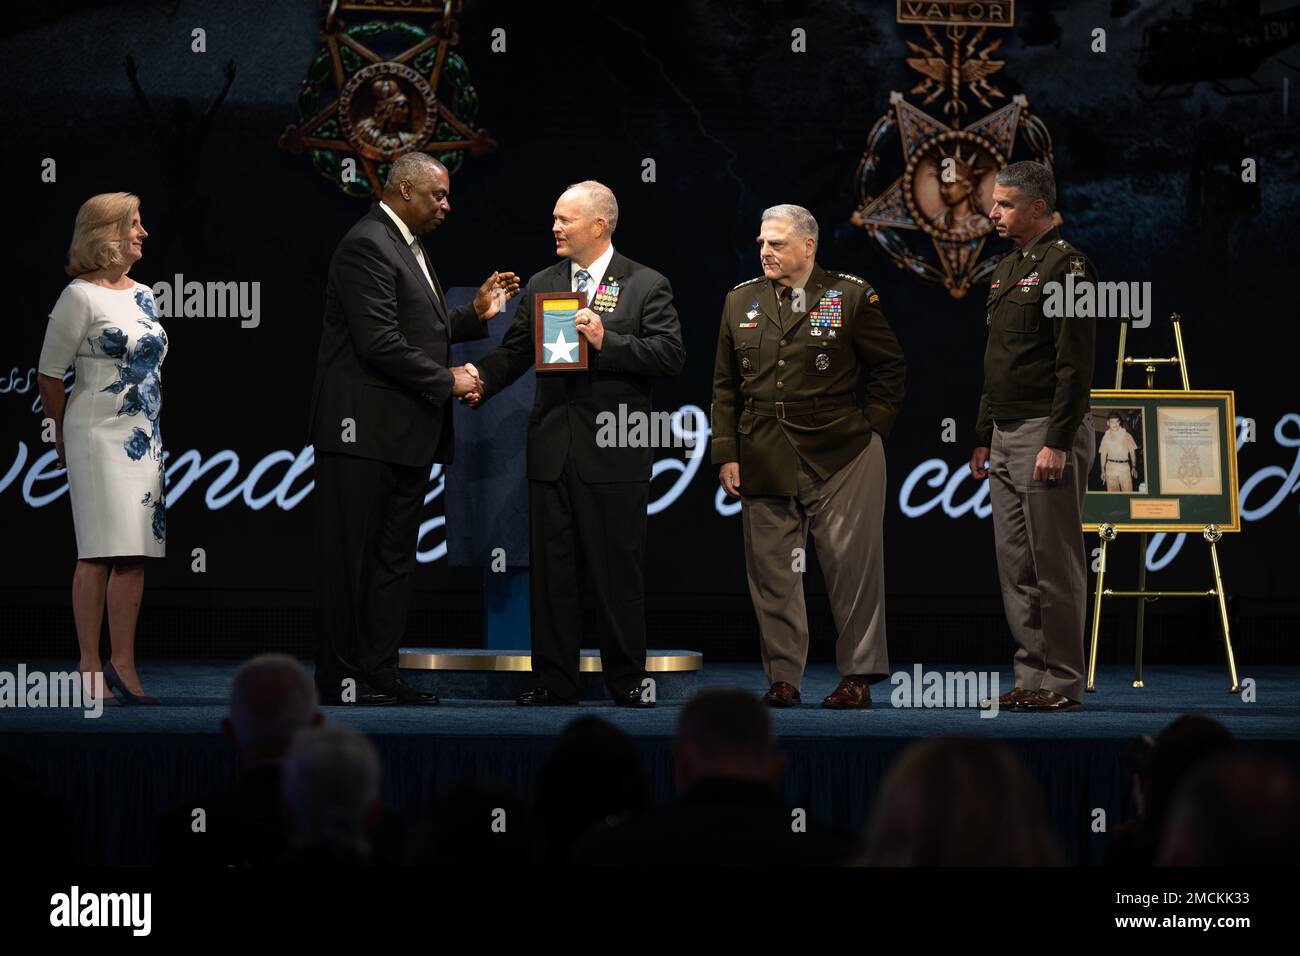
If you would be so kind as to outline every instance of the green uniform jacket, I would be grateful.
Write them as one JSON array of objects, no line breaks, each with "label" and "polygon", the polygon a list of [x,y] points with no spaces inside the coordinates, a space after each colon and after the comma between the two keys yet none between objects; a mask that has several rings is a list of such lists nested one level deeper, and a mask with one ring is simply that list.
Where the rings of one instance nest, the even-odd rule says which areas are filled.
[{"label": "green uniform jacket", "polygon": [[990,447],[994,422],[1049,416],[1045,446],[1068,451],[1084,414],[1088,411],[1095,352],[1095,318],[1047,316],[1043,311],[1051,293],[1048,283],[1059,283],[1061,312],[1069,305],[1067,277],[1073,274],[1072,284],[1097,283],[1098,275],[1086,256],[1060,237],[1058,227],[1051,228],[1028,247],[1028,256],[1015,249],[1000,262],[991,279],[987,309],[988,339],[984,361],[984,379],[975,432],[976,447]]},{"label": "green uniform jacket", "polygon": [[[744,495],[795,495],[801,457],[824,479],[854,459],[870,443],[873,430],[887,436],[897,416],[904,390],[905,368],[902,350],[871,286],[854,275],[825,271],[816,263],[804,287],[806,312],[795,311],[782,329],[773,282],[762,277],[739,284],[726,296],[716,355],[711,411],[712,463],[739,462],[741,488]],[[869,370],[865,408],[857,394],[862,368]]]}]

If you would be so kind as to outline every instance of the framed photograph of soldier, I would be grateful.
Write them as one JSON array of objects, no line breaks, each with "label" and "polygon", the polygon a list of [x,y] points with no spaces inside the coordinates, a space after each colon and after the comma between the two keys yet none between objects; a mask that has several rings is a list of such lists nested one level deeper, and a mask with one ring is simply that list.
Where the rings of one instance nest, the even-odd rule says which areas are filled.
[{"label": "framed photograph of soldier", "polygon": [[1089,474],[1087,487],[1089,492],[1108,494],[1147,494],[1144,432],[1144,410],[1140,407],[1120,407],[1109,405],[1092,405],[1091,412],[1095,436],[1096,454],[1093,467]]},{"label": "framed photograph of soldier", "polygon": [[1212,523],[1225,532],[1240,530],[1234,392],[1228,391],[1093,390],[1091,409],[1097,437],[1097,456],[1088,480],[1083,512],[1083,528],[1090,531],[1105,523],[1119,530],[1160,531],[1199,531]]},{"label": "framed photograph of soldier", "polygon": [[538,372],[586,371],[588,367],[588,341],[577,329],[576,315],[587,305],[586,292],[553,292],[534,294],[534,325],[535,367]]}]

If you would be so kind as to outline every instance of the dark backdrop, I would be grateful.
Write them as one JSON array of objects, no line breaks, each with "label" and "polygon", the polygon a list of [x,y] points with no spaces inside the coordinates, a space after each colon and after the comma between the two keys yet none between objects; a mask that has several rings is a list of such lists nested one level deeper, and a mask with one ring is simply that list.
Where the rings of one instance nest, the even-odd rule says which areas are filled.
[{"label": "dark backdrop", "polygon": [[[302,453],[327,262],[337,240],[367,208],[277,145],[318,44],[319,6],[306,0],[232,3],[46,3],[15,16],[1,39],[8,158],[11,320],[1,356],[0,519],[7,531],[3,642],[14,651],[71,637],[67,590],[76,550],[66,496],[34,506],[64,482],[37,472],[42,454],[33,374],[49,310],[67,279],[61,271],[76,209],[91,193],[136,191],[151,238],[134,277],[151,284],[163,278],[158,211],[180,193],[199,209],[203,254],[183,260],[187,279],[260,282],[261,325],[245,330],[236,319],[171,317],[162,430],[171,461],[191,450],[214,467],[170,500],[168,559],[151,564],[142,639],[150,652],[244,652],[256,646],[302,645],[310,639],[310,470],[287,483],[281,497],[254,507],[233,490],[266,455]],[[822,224],[821,264],[865,276],[876,288],[909,359],[908,396],[888,447],[887,570],[893,636],[954,657],[988,644],[1003,653],[989,519],[962,506],[979,488],[968,478],[955,485],[947,513],[924,482],[902,503],[902,482],[925,462],[940,477],[965,466],[980,380],[984,284],[960,301],[901,272],[849,218],[857,204],[853,177],[869,131],[895,91],[909,92],[919,77],[903,61],[921,31],[895,24],[893,2],[498,5],[467,0],[459,48],[481,99],[478,120],[500,144],[492,155],[469,159],[453,178],[451,218],[426,244],[445,286],[470,286],[496,267],[529,274],[553,262],[548,213],[565,184],[596,177],[616,190],[622,211],[615,246],[671,277],[689,354],[685,374],[657,388],[657,408],[706,408],[722,296],[736,283],[759,274],[753,240],[762,208],[783,201],[809,206]],[[1103,278],[1152,282],[1153,327],[1131,336],[1136,354],[1172,354],[1167,314],[1182,313],[1193,387],[1236,389],[1238,414],[1255,420],[1257,440],[1239,452],[1246,527],[1220,548],[1239,633],[1274,655],[1293,647],[1300,397],[1296,390],[1295,121],[1285,54],[1266,59],[1254,76],[1267,91],[1227,97],[1202,82],[1185,97],[1151,101],[1135,70],[1143,30],[1175,8],[1155,1],[1116,19],[1108,2],[1019,4],[1020,30],[1004,30],[997,83],[1008,96],[1022,91],[1053,136],[1065,235],[1094,259]],[[654,643],[754,652],[738,520],[715,509],[716,469],[705,460],[674,502],[650,519],[649,601]],[[421,564],[411,636],[430,642],[477,643],[482,574],[437,559]],[[160,117],[181,97],[202,111],[222,87],[224,62],[233,58],[239,73],[201,148],[158,142],[143,119],[122,65],[129,54]],[[1191,606],[1169,618],[1201,633],[1169,644],[1173,656],[1214,655],[1213,608]],[[1209,584],[1205,547],[1192,535],[1159,574],[1169,586]],[[1111,386],[1117,329],[1100,322],[1096,386]],[[286,476],[275,462],[250,492],[255,502]],[[1258,185],[1240,184],[1243,157],[1257,160]],[[207,30],[207,54],[189,52],[192,28]],[[1093,28],[1107,29],[1109,53],[1090,52]],[[491,29],[506,28],[507,52],[490,52]],[[57,183],[40,182],[43,158],[57,160]],[[793,28],[806,29],[808,53],[790,51]],[[442,528],[421,541],[429,558],[441,550]],[[189,555],[203,547],[208,570],[194,574]],[[819,634],[828,632],[823,600],[813,598]],[[1131,572],[1135,546],[1126,542],[1117,564]],[[642,182],[643,159],[655,159],[657,181]],[[958,441],[943,441],[947,418],[957,420]],[[657,478],[651,498],[665,494],[673,475]],[[443,504],[435,496],[425,517],[435,523]]]}]

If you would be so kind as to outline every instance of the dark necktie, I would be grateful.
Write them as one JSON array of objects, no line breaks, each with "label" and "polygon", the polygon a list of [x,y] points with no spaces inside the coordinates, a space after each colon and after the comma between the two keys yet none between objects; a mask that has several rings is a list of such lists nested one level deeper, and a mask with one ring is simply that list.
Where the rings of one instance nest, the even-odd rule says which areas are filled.
[{"label": "dark necktie", "polygon": [[782,330],[788,329],[792,323],[793,319],[793,304],[792,300],[793,288],[788,286],[782,286],[780,290],[778,298],[778,315]]}]

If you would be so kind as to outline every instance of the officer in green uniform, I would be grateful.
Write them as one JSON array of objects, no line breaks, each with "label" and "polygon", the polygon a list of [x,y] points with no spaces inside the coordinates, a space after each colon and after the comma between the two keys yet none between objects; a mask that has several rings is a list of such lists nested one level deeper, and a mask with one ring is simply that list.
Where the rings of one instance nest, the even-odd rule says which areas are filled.
[{"label": "officer in green uniform", "polygon": [[1028,161],[1011,164],[997,174],[990,215],[999,235],[1011,239],[1016,247],[1000,262],[991,279],[987,310],[988,338],[971,471],[978,480],[988,476],[1000,584],[1009,627],[1018,646],[1014,664],[1016,688],[999,698],[999,705],[1018,711],[1057,711],[1078,708],[1083,689],[1087,564],[1081,524],[1082,505],[1095,450],[1095,435],[1089,410],[1095,347],[1095,321],[1091,315],[1075,317],[1071,291],[1098,280],[1087,257],[1060,237],[1053,216],[1056,192],[1052,171],[1042,164]]},{"label": "officer in green uniform", "polygon": [[[797,705],[810,640],[801,578],[807,537],[811,531],[824,572],[838,636],[835,658],[843,680],[822,704],[839,709],[870,707],[869,684],[888,675],[885,629],[882,525],[885,495],[885,462],[882,444],[898,414],[906,371],[900,345],[879,306],[879,296],[861,277],[823,270],[815,261],[818,227],[812,215],[801,206],[781,205],[765,210],[758,240],[764,276],[737,285],[726,297],[718,340],[711,411],[712,461],[720,466],[720,480],[727,493],[740,497],[749,588],[759,623],[764,670],[771,686],[764,700],[776,707]],[[870,371],[864,404],[858,394],[861,369]]]}]

